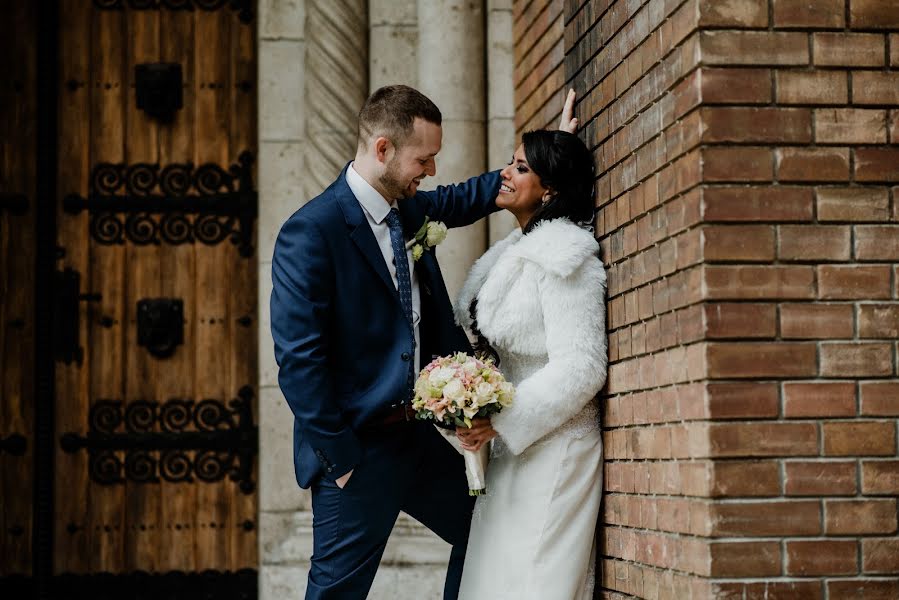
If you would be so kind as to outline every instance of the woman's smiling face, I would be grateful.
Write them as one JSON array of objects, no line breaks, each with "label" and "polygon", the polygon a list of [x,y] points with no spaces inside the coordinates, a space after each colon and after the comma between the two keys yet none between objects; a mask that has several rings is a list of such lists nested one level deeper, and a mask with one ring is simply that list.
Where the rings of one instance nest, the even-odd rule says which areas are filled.
[{"label": "woman's smiling face", "polygon": [[548,191],[541,183],[540,178],[530,167],[527,162],[523,146],[519,145],[510,164],[501,171],[502,184],[496,202],[497,206],[507,210],[515,215],[523,226],[538,209]]}]

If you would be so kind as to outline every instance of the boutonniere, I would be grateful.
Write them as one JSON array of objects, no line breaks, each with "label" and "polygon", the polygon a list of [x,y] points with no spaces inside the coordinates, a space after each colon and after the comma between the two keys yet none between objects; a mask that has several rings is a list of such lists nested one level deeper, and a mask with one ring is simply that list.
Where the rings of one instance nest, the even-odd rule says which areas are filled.
[{"label": "boutonniere", "polygon": [[426,250],[430,250],[444,241],[447,235],[447,228],[445,224],[439,221],[432,221],[426,216],[422,226],[406,244],[407,249],[411,248],[414,261],[418,261]]}]

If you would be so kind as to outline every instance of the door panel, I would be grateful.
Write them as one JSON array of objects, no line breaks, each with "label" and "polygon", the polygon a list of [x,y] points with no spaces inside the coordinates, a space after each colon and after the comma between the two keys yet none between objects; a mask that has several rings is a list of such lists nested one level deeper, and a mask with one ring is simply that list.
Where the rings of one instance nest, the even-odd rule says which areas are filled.
[{"label": "door panel", "polygon": [[[258,332],[256,319],[258,298],[257,289],[258,274],[256,260],[245,260],[237,263],[231,271],[232,280],[228,289],[231,316],[232,342],[229,347],[232,385],[257,381]],[[256,43],[254,28],[245,26],[236,27],[236,22],[232,19],[231,52],[231,93],[229,138],[232,157],[246,148],[254,148],[257,137],[254,120],[247,127],[245,115],[256,115],[257,111],[254,94],[250,92],[256,79],[255,63]],[[254,520],[257,513],[256,495],[235,495],[231,508],[231,522],[238,526],[231,529],[231,569],[236,570],[247,564],[257,564],[257,551],[254,534],[252,547],[243,540],[248,533],[255,530]]]},{"label": "door panel", "polygon": [[[233,319],[229,310],[230,262],[228,246],[220,245],[202,249],[202,268],[198,268],[193,294],[196,299],[197,319],[195,354],[196,375],[195,388],[199,397],[224,398],[230,391],[230,346]],[[229,49],[231,15],[221,12],[196,22],[196,38],[204,42],[195,46],[196,77],[199,84],[196,94],[197,117],[195,128],[197,142],[194,147],[194,158],[197,163],[211,162],[225,165],[229,159],[230,144],[221,138],[227,131],[230,91],[226,86],[229,81]],[[228,563],[230,552],[230,530],[235,524],[230,521],[230,499],[214,486],[199,486],[197,490],[197,564],[200,569],[214,568]]]},{"label": "door panel", "polygon": [[[35,259],[53,240],[38,248],[38,231],[55,231],[58,280],[48,295],[60,299],[52,314],[55,345],[45,352],[56,356],[54,408],[55,430],[53,583],[40,584],[54,597],[135,596],[136,591],[174,598],[216,590],[217,597],[254,597],[256,560],[255,487],[256,273],[252,234],[255,216],[252,163],[256,134],[255,41],[250,2],[156,3],[103,0],[58,0],[58,97],[47,89],[38,97],[37,3],[22,0],[0,6],[0,47],[15,58],[0,65],[0,434],[0,589],[27,592],[33,561],[43,565],[50,547],[35,548],[31,538],[37,510],[32,494],[35,477],[35,300]],[[168,120],[139,109],[135,65],[163,62],[180,64],[182,107]],[[181,308],[182,338],[168,353],[152,352],[141,337],[147,330],[141,306],[158,301]],[[36,142],[41,98],[56,102],[56,170]],[[55,177],[56,218],[34,210],[40,177]],[[69,296],[60,294],[68,281]]]},{"label": "door panel", "polygon": [[30,575],[32,544],[32,502],[34,447],[34,347],[35,321],[34,306],[36,166],[36,54],[30,44],[36,30],[35,3],[15,2],[0,5],[0,51],[5,58],[0,63],[0,372],[2,376],[0,383],[0,575]]},{"label": "door panel", "polygon": [[[157,376],[169,359],[161,360],[154,357],[138,344],[137,305],[143,299],[159,298],[161,294],[160,244],[139,245],[126,243],[120,249],[126,270],[123,276],[124,311],[126,323],[121,332],[124,338],[125,378],[123,400],[127,403],[143,400],[165,401],[158,395]],[[124,11],[125,21],[125,67],[122,74],[124,85],[124,155],[126,164],[156,164],[158,160],[158,131],[161,127],[145,112],[137,108],[135,65],[159,62],[160,34],[159,11]],[[129,478],[124,485],[124,560],[123,571],[130,572],[137,570],[158,572],[162,555],[159,532],[168,524],[160,519],[162,501],[160,485],[137,482]],[[103,274],[95,271],[93,275],[99,287],[105,289],[109,284],[103,280]],[[179,494],[177,488],[169,494]]]},{"label": "door panel", "polygon": [[[98,101],[102,95],[87,84],[91,79],[91,51],[93,11],[85,9],[85,4],[76,0],[64,0],[59,3],[59,22],[64,29],[60,36],[59,64],[58,137],[57,193],[88,189],[91,157],[91,126],[94,115],[93,102]],[[54,528],[56,547],[66,549],[55,553],[55,569],[59,572],[87,572],[91,570],[90,557],[97,551],[94,541],[95,532],[88,529],[90,506],[88,464],[84,454],[72,454],[56,451]],[[56,432],[80,431],[84,428],[83,416],[89,408],[90,386],[90,370],[73,363],[56,362],[56,404],[66,409],[54,411]],[[65,243],[80,238],[89,226],[88,214],[71,215],[65,212],[58,202],[56,221],[58,245],[65,245],[65,257],[58,261],[81,274],[84,289],[91,287],[88,243]],[[95,340],[89,338],[90,329],[80,322],[78,347],[84,349],[88,364],[93,364],[92,354]]]},{"label": "door panel", "polygon": [[[196,529],[183,526],[193,522],[197,496],[195,487],[162,480],[160,493],[165,499],[161,507],[160,522],[177,526],[160,528],[159,543],[169,551],[160,558],[160,571],[197,570],[196,554],[193,549]],[[197,81],[194,57],[195,17],[186,11],[163,11],[159,13],[161,30],[167,32],[167,43],[160,46],[160,61],[181,64],[185,82]],[[197,265],[194,245],[163,245],[160,258],[161,276],[160,297],[171,298],[183,297],[186,290],[191,290],[195,284]],[[194,375],[196,371],[196,351],[185,351],[156,375],[157,398],[195,398]],[[158,140],[159,160],[162,165],[195,160],[194,120],[176,118],[170,125],[159,129]],[[183,348],[196,348],[196,318],[185,324]],[[196,107],[195,85],[188,85],[183,88],[183,102],[185,107]]]},{"label": "door panel", "polygon": [[[255,25],[243,22],[228,3],[206,3],[191,10],[173,10],[165,2],[150,9],[133,8],[147,3],[62,1],[59,185],[60,203],[58,244],[66,250],[60,265],[80,272],[83,292],[100,295],[96,301],[80,303],[82,361],[57,366],[57,431],[65,438],[57,453],[57,509],[55,560],[57,573],[235,571],[256,566],[255,450],[231,460],[236,447],[255,445],[256,315],[256,260],[251,245],[241,245],[239,232],[254,229],[252,210],[239,217],[232,207],[251,198],[252,172],[241,154],[255,147]],[[167,118],[139,108],[137,64],[174,63],[180,64],[182,107]],[[142,334],[166,334],[173,329],[143,305],[181,307],[176,320],[184,324],[180,342],[165,352],[153,352],[143,341]],[[249,401],[249,411],[242,410],[233,400]]]},{"label": "door panel", "polygon": [[[84,431],[91,404],[104,399],[127,402],[133,398],[124,396],[129,355],[132,351],[125,342],[127,338],[126,285],[134,281],[125,279],[125,247],[91,243],[90,226],[72,238],[60,238],[60,247],[87,246],[89,261],[85,280],[90,291],[102,295],[98,304],[84,306],[81,319],[88,334],[86,363],[77,367],[89,372],[88,395],[75,400],[81,424],[75,431]],[[98,186],[92,176],[97,163],[125,163],[126,68],[128,12],[96,10],[81,2],[81,8],[92,12],[90,35],[91,43],[90,77],[85,85],[91,90],[90,111],[90,126],[87,148],[91,170],[88,189]],[[86,565],[88,572],[125,572],[125,487],[120,485],[97,485],[88,480],[88,521],[78,526],[89,538],[89,559]],[[58,413],[67,412],[70,405],[63,389],[57,388]],[[111,327],[97,327],[100,315],[113,321]],[[65,503],[64,488],[57,487],[57,504]],[[60,191],[75,191],[61,179]],[[58,540],[57,554],[66,552],[65,544]],[[66,38],[61,44],[61,52],[65,55],[68,44]],[[90,472],[89,461],[85,461],[82,472]],[[60,156],[63,163],[68,157]]]}]

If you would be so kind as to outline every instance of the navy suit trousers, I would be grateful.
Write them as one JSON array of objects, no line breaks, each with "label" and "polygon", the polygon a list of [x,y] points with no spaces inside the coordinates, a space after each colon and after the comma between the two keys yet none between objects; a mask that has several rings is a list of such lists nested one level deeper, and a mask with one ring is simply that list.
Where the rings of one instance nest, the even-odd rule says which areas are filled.
[{"label": "navy suit trousers", "polygon": [[453,546],[444,591],[444,600],[455,600],[458,594],[474,499],[469,496],[462,458],[429,423],[412,421],[403,422],[371,432],[361,432],[362,458],[345,487],[341,489],[329,478],[322,477],[312,485],[314,547],[306,594],[306,600],[366,599],[390,534],[400,511],[406,512]]}]

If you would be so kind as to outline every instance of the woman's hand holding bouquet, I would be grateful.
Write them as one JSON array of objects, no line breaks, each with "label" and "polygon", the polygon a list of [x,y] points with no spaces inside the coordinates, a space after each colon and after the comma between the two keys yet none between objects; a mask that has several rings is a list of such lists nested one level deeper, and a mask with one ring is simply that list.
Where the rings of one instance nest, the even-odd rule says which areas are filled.
[{"label": "woman's hand holding bouquet", "polygon": [[[474,418],[487,418],[512,404],[515,391],[513,386],[491,362],[478,359],[463,353],[458,353],[452,356],[437,358],[422,370],[415,384],[413,406],[417,413],[417,418],[470,429]],[[470,495],[480,495],[486,493],[485,470],[490,447],[483,443],[477,451],[463,450]]]}]

